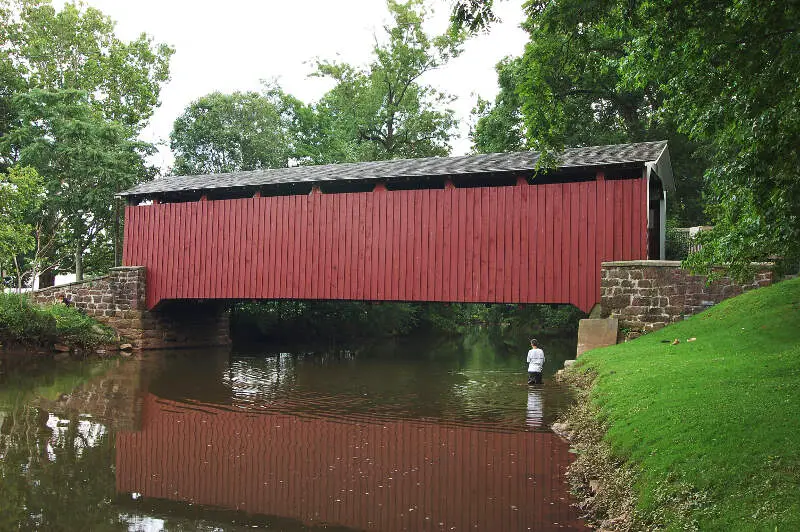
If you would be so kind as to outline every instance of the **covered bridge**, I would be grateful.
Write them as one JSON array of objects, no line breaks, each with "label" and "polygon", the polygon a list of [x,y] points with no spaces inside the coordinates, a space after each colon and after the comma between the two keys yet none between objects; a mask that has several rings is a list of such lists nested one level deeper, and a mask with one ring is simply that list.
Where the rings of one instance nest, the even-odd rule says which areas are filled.
[{"label": "covered bridge", "polygon": [[555,167],[537,173],[538,152],[526,152],[296,167],[157,179],[119,194],[127,199],[123,264],[147,267],[147,302],[149,309],[166,300],[324,299],[329,300],[479,302],[488,303],[572,303],[586,312],[598,301],[601,261],[663,258],[666,191],[675,189],[666,141],[566,149],[558,155]]}]

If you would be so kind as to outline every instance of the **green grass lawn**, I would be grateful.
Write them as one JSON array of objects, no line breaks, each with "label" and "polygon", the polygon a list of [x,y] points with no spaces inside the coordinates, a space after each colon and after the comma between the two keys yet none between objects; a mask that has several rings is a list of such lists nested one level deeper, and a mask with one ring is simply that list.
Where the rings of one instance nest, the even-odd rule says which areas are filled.
[{"label": "green grass lawn", "polygon": [[[800,278],[735,297],[687,320],[628,343],[593,351],[581,357],[576,370],[595,369],[597,376],[591,396],[609,428],[606,436],[615,453],[636,465],[640,472],[636,486],[640,511],[660,516],[669,527],[678,528],[681,524],[671,519],[670,499],[690,504],[689,516],[700,530],[800,530]],[[661,342],[679,338],[678,346]]]}]

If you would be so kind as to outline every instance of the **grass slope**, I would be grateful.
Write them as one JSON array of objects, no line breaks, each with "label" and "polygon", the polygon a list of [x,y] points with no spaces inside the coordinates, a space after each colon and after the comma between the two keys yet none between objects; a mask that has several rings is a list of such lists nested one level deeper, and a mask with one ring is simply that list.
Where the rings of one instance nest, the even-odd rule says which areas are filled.
[{"label": "grass slope", "polygon": [[[595,350],[583,356],[575,369],[592,369],[598,374],[590,396],[609,428],[606,436],[615,453],[635,464],[640,472],[636,486],[639,498],[638,511],[659,517],[673,530],[687,523],[671,519],[670,499],[690,504],[689,518],[699,530],[800,530],[800,278],[750,292],[726,301],[697,316],[626,344]],[[677,338],[682,342],[676,346],[661,342]]]}]

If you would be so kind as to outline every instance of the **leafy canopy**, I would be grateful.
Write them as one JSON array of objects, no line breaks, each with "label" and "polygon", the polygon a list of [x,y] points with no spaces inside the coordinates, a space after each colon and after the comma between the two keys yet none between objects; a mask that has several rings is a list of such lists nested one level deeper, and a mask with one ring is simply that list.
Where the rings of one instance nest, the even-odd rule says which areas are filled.
[{"label": "leafy canopy", "polygon": [[314,163],[412,158],[449,154],[449,140],[454,126],[453,111],[446,108],[452,97],[420,82],[420,77],[460,53],[466,33],[452,29],[441,35],[431,37],[422,29],[427,13],[421,0],[410,0],[404,3],[389,0],[387,4],[394,23],[385,27],[385,39],[376,39],[372,60],[364,69],[335,61],[319,61],[315,75],[332,79],[337,83],[314,108],[314,119],[307,138],[304,160]]},{"label": "leafy canopy", "polygon": [[10,167],[7,173],[0,173],[0,264],[9,265],[15,256],[30,252],[35,244],[32,234],[33,227],[30,220],[38,215],[45,196],[41,178],[33,167]]},{"label": "leafy canopy", "polygon": [[157,44],[144,34],[129,43],[115,37],[113,21],[97,9],[67,2],[60,11],[56,11],[49,0],[0,0],[0,41],[6,54],[5,68],[12,68],[25,88],[58,89],[76,89],[85,91],[94,107],[101,111],[105,118],[115,120],[138,131],[143,127],[157,106],[161,85],[169,79],[169,60],[174,50],[165,44]]},{"label": "leafy canopy", "polygon": [[[498,67],[501,91],[494,103],[479,101],[477,112],[479,119],[473,133],[477,151],[509,150],[524,146],[551,152],[563,146],[666,138],[670,141],[679,191],[671,215],[682,223],[713,222],[714,231],[702,235],[703,250],[689,259],[689,266],[708,271],[713,264],[730,263],[733,274],[746,275],[750,262],[778,257],[784,265],[800,262],[800,66],[800,40],[796,22],[800,16],[800,2],[761,2],[650,0],[601,0],[593,3],[576,0],[532,0],[525,4],[528,16],[525,27],[532,37],[521,57],[503,61]],[[475,6],[491,9],[491,2],[476,0]]]},{"label": "leafy canopy", "polygon": [[169,78],[168,64],[173,51],[168,45],[155,43],[144,34],[129,43],[119,39],[114,32],[114,22],[96,9],[68,2],[58,10],[47,0],[0,0],[0,123],[0,170],[18,164],[33,166],[42,177],[47,194],[39,221],[35,225],[36,253],[19,258],[42,266],[37,271],[66,268],[64,245],[75,251],[75,268],[79,274],[83,253],[89,249],[98,268],[104,269],[111,265],[111,254],[106,253],[120,227],[119,214],[113,210],[113,193],[152,173],[144,164],[143,158],[153,148],[134,140],[157,106],[161,87]]},{"label": "leafy canopy", "polygon": [[189,175],[284,167],[288,166],[289,159],[294,156],[294,128],[295,100],[276,87],[268,87],[264,94],[236,92],[232,94],[212,93],[193,101],[176,120],[170,138],[170,146],[176,158],[173,173],[177,175]]}]

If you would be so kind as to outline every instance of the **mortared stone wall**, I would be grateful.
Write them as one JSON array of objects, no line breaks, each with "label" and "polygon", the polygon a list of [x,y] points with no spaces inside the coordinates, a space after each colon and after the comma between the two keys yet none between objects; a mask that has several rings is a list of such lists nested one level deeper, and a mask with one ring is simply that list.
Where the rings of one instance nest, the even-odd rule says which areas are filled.
[{"label": "mortared stone wall", "polygon": [[728,277],[718,279],[709,284],[706,276],[696,275],[681,267],[681,261],[646,260],[642,261],[604,262],[601,269],[601,304],[603,316],[619,319],[619,329],[626,329],[635,333],[642,333],[656,330],[700,312],[713,305],[752,289],[773,284],[773,273],[769,264],[764,264],[750,283],[740,284]]},{"label": "mortared stone wall", "polygon": [[164,303],[156,309],[148,311],[145,304],[146,284],[145,267],[118,267],[110,269],[109,275],[36,291],[30,295],[37,303],[44,304],[68,300],[88,315],[114,328],[120,336],[138,349],[162,349],[230,345],[229,314],[224,305],[217,302],[177,301]]}]

